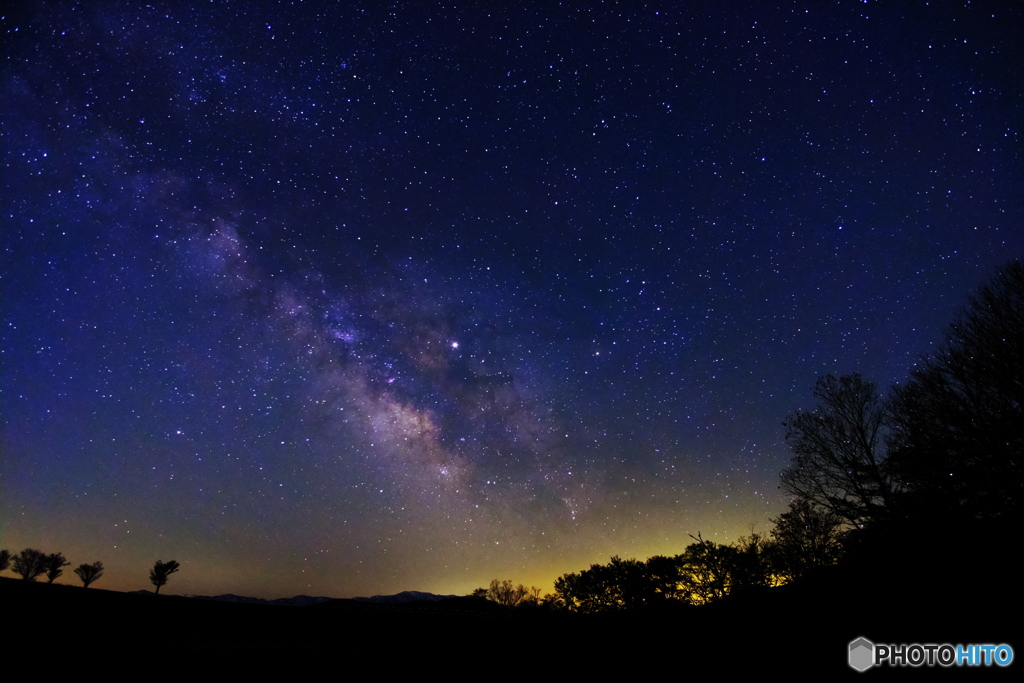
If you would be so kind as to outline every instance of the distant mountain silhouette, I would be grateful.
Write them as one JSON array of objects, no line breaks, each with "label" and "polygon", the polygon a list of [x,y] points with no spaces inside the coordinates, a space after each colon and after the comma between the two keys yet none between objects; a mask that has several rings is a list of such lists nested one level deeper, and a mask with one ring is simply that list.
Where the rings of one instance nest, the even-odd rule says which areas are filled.
[{"label": "distant mountain silhouette", "polygon": [[358,597],[351,599],[357,602],[368,602],[380,604],[404,604],[416,602],[435,602],[460,597],[452,595],[443,596],[430,593],[415,591],[404,591],[397,594],[388,596]]}]

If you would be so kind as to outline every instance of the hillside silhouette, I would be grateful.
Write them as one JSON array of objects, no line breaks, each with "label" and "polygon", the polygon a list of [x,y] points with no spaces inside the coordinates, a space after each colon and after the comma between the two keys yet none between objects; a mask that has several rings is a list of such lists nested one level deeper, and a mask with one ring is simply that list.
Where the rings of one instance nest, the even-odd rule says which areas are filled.
[{"label": "hillside silhouette", "polygon": [[[909,543],[888,559],[865,560],[827,569],[797,584],[749,592],[704,606],[680,604],[653,609],[593,614],[504,607],[481,598],[463,597],[389,605],[348,599],[330,600],[306,606],[285,606],[111,591],[0,578],[0,601],[19,618],[19,629],[9,633],[8,643],[29,642],[49,624],[89,624],[94,639],[68,642],[61,649],[83,661],[107,661],[114,652],[146,651],[154,645],[151,625],[160,624],[161,649],[181,661],[199,661],[212,656],[271,662],[344,656],[347,663],[415,669],[428,663],[452,668],[492,664],[496,648],[514,647],[524,656],[536,652],[546,671],[600,671],[609,666],[645,666],[667,659],[683,662],[689,674],[762,673],[775,669],[829,676],[857,675],[847,666],[845,646],[860,635],[877,642],[1002,643],[1021,646],[997,614],[1014,615],[1024,606],[1007,551],[998,542],[1005,529],[992,529],[990,534],[973,538],[981,551],[976,556],[991,586],[999,586],[998,602],[951,590],[949,574],[922,566],[918,543]],[[935,540],[921,536],[923,545]]]}]

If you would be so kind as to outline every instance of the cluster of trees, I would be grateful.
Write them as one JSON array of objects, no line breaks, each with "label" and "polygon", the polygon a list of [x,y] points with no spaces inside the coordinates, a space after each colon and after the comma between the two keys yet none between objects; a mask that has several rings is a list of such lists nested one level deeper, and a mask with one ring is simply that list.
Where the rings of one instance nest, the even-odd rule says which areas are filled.
[{"label": "cluster of trees", "polygon": [[938,518],[957,524],[1018,522],[1024,497],[1024,265],[1016,261],[1007,265],[969,301],[949,327],[941,347],[911,370],[909,382],[893,387],[884,398],[875,385],[858,375],[820,378],[813,393],[820,403],[812,412],[798,412],[786,419],[786,437],[796,457],[782,475],[783,489],[812,506],[840,517],[854,529],[905,529],[925,521],[933,526]]},{"label": "cluster of trees", "polygon": [[[61,553],[47,554],[35,549],[27,548],[16,555],[12,555],[8,550],[0,550],[0,572],[10,568],[25,580],[34,581],[41,576],[45,576],[48,583],[52,583],[63,574],[63,569],[71,564]],[[86,588],[103,575],[103,564],[98,561],[92,564],[83,564],[74,570]]]},{"label": "cluster of trees", "polygon": [[703,605],[749,590],[770,587],[801,579],[817,568],[835,564],[838,560],[844,532],[843,521],[833,515],[816,509],[802,499],[792,503],[789,511],[775,520],[775,526],[768,538],[755,532],[733,544],[720,544],[697,535],[683,553],[673,557],[655,556],[643,561],[613,557],[607,565],[596,564],[581,572],[565,574],[555,581],[555,592],[550,601],[561,607],[578,612],[595,612],[649,608],[672,603]]},{"label": "cluster of trees", "polygon": [[[14,556],[7,550],[0,550],[0,572],[10,568],[24,580],[34,581],[39,577],[45,575],[48,583],[52,583],[63,574],[63,569],[71,564],[61,553],[47,554],[35,549],[27,548]],[[176,573],[181,566],[175,561],[163,562],[158,559],[150,573],[150,581],[156,588],[156,595],[162,586],[166,585],[171,574]],[[103,576],[104,569],[103,562],[97,561],[91,564],[81,564],[74,572],[86,588]]]},{"label": "cluster of trees", "polygon": [[[776,518],[769,538],[755,534],[729,546],[696,537],[683,553],[674,557],[655,556],[643,561],[613,557],[609,563],[558,578],[554,592],[538,602],[582,612],[644,608],[672,602],[706,604],[749,589],[800,581],[821,568],[835,565],[853,548],[878,552],[871,544],[887,537],[899,542],[941,522],[975,530],[995,525],[1010,532],[1016,530],[1024,497],[1024,265],[1013,260],[973,296],[951,324],[939,349],[912,369],[909,380],[883,396],[875,384],[858,375],[819,378],[813,392],[818,404],[812,411],[792,413],[782,425],[795,458],[781,476],[782,488],[793,497],[789,511]],[[480,589],[487,598],[511,605],[523,603],[497,599],[498,591]]]},{"label": "cluster of trees", "polygon": [[490,587],[478,589],[472,594],[510,607],[536,605],[586,613],[649,608],[675,603],[698,605],[707,604],[747,590],[770,587],[802,579],[818,568],[834,565],[839,560],[847,526],[841,518],[802,499],[792,502],[789,511],[779,516],[769,536],[753,533],[733,544],[720,544],[697,535],[683,553],[673,557],[655,556],[643,561],[613,557],[607,565],[595,564],[582,572],[565,574],[556,580],[554,593],[540,597],[540,589],[513,585],[512,580],[492,581]]},{"label": "cluster of trees", "polygon": [[521,584],[516,585],[510,580],[493,579],[488,588],[479,588],[473,591],[472,596],[490,600],[504,606],[511,607],[541,604],[541,589],[537,587],[528,588]]}]

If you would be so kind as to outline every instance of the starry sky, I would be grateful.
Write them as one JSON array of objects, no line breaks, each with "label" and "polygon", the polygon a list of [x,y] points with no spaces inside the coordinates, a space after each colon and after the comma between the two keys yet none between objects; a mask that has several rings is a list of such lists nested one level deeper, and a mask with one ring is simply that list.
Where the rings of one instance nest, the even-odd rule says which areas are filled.
[{"label": "starry sky", "polygon": [[0,358],[0,548],[62,551],[74,563],[104,561],[99,589],[148,589],[148,570],[158,558],[182,563],[167,592],[282,597],[301,593],[345,597],[413,590],[463,594],[498,577],[539,586],[609,558],[680,553],[696,533],[723,543],[768,528],[788,504],[777,478],[790,459],[780,424],[788,412],[813,406],[811,388],[819,375],[859,372],[884,387],[900,380],[936,343],[966,296],[1024,248],[1021,146],[1024,8],[1018,2],[464,2],[26,2],[2,18],[2,354]]}]

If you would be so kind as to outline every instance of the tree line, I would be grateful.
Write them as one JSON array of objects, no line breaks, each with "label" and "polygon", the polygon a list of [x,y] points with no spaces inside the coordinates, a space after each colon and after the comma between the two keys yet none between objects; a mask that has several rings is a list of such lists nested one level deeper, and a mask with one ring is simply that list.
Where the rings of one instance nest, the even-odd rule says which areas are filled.
[{"label": "tree line", "polygon": [[[563,575],[555,581],[554,592],[534,601],[538,605],[584,613],[658,608],[674,604],[705,605],[733,595],[801,580],[819,568],[833,565],[839,560],[846,531],[842,520],[830,513],[816,508],[805,500],[799,499],[774,521],[775,525],[768,536],[754,532],[732,544],[723,544],[704,538],[698,533],[681,554],[674,556],[653,556],[644,561],[614,557],[606,564],[594,564],[588,569]],[[489,591],[486,597],[494,599]]]},{"label": "tree line", "polygon": [[[27,548],[16,555],[12,555],[8,550],[0,550],[0,572],[10,568],[25,580],[34,581],[41,576],[45,576],[50,584],[64,574],[63,569],[71,565],[62,553],[47,554],[31,548]],[[102,576],[104,568],[102,562],[98,561],[92,564],[83,564],[74,570],[86,588]]]},{"label": "tree line", "polygon": [[[882,394],[877,385],[858,374],[820,377],[813,390],[816,408],[791,413],[782,424],[794,460],[780,475],[781,488],[793,497],[788,510],[777,518],[768,537],[754,533],[728,546],[695,536],[684,552],[674,557],[656,556],[643,561],[612,557],[609,563],[558,577],[554,592],[534,603],[585,613],[644,608],[670,604],[706,604],[746,591],[802,581],[853,556],[882,557],[915,536],[957,529],[976,536],[991,528],[1017,530],[1024,498],[1024,265],[1012,260],[970,298],[946,330],[944,342],[909,371],[909,380]],[[493,589],[475,593],[498,601]]]},{"label": "tree line", "polygon": [[[0,550],[0,572],[10,568],[24,580],[34,581],[41,576],[45,576],[50,584],[63,575],[64,568],[71,565],[62,553],[47,554],[33,548],[27,548],[14,556],[7,550]],[[156,588],[157,595],[161,587],[167,584],[170,575],[177,572],[181,566],[175,561],[165,562],[158,560],[150,572],[150,581]],[[97,561],[91,564],[82,564],[74,570],[85,589],[103,576],[104,568],[102,561]]]}]

